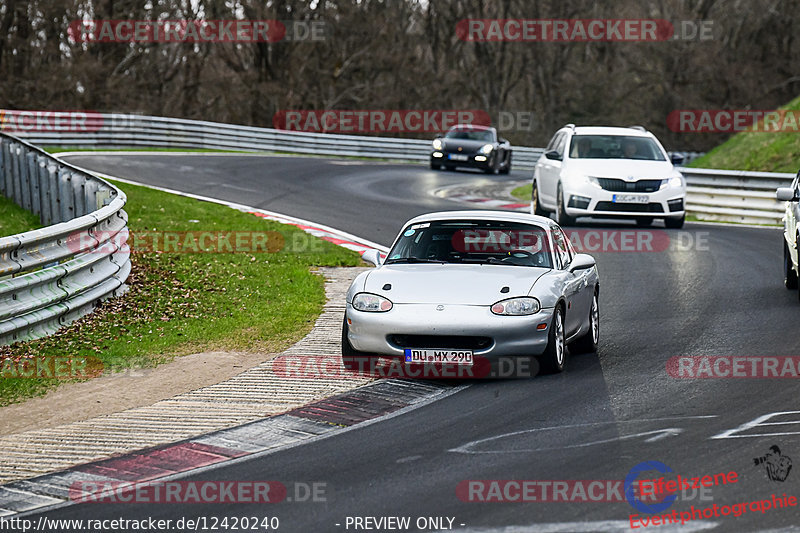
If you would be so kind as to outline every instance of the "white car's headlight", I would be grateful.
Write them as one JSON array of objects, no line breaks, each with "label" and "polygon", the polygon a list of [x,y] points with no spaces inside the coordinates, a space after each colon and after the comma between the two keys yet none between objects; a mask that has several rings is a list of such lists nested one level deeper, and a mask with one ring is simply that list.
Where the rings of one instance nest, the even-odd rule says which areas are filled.
[{"label": "white car's headlight", "polygon": [[432,145],[434,150],[442,150],[443,144],[441,140],[439,139],[434,139]]},{"label": "white car's headlight", "polygon": [[683,179],[678,176],[673,176],[673,177],[662,181],[661,188],[669,187],[673,187],[678,188],[683,187]]},{"label": "white car's headlight", "polygon": [[370,312],[385,312],[391,310],[394,304],[389,300],[381,296],[374,294],[361,292],[355,295],[352,304],[355,309],[359,311]]},{"label": "white car's headlight", "polygon": [[491,144],[485,144],[480,150],[482,153],[487,154],[491,153],[493,149],[493,145]]},{"label": "white car's headlight", "polygon": [[541,308],[540,303],[536,298],[530,297],[518,297],[500,301],[491,306],[491,310],[494,314],[501,315],[513,315],[517,316],[524,315],[530,315],[539,312]]}]

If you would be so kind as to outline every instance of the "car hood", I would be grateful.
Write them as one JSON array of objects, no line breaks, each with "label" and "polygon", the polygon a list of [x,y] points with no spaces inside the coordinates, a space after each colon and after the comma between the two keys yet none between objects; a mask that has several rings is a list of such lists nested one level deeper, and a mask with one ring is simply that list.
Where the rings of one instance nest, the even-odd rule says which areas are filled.
[{"label": "car hood", "polygon": [[673,165],[668,161],[651,161],[620,159],[577,159],[569,161],[567,170],[572,173],[590,176],[624,179],[660,178],[665,179],[670,177],[673,172]]},{"label": "car hood", "polygon": [[[387,265],[370,272],[365,282],[364,291],[385,296],[396,304],[411,303],[456,304],[469,305],[490,305],[502,299],[518,296],[526,296],[538,278],[551,270],[545,268],[495,265],[433,264],[404,264],[400,265]],[[382,290],[386,284],[391,284],[391,290]],[[509,287],[509,292],[501,293],[502,287]]]},{"label": "car hood", "polygon": [[468,153],[477,151],[483,146],[487,144],[494,144],[487,141],[477,141],[465,139],[443,139],[444,150],[452,151],[456,151],[460,146],[463,151]]}]

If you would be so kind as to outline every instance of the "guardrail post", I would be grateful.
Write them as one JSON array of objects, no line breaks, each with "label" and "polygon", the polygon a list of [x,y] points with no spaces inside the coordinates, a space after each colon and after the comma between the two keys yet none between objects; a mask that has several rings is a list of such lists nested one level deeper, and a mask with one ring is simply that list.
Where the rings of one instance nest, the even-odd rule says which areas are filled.
[{"label": "guardrail post", "polygon": [[13,144],[11,152],[12,155],[11,159],[12,175],[13,173],[12,181],[12,185],[9,198],[19,205],[21,204],[21,179],[20,175],[21,157],[21,150],[19,145]]},{"label": "guardrail post", "polygon": [[27,160],[28,194],[30,207],[28,209],[40,218],[41,218],[41,203],[39,191],[38,159],[35,153],[28,153],[26,156]]},{"label": "guardrail post", "polygon": [[74,195],[71,181],[72,176],[70,171],[62,168],[58,172],[58,184],[57,195],[59,202],[60,210],[59,223],[70,220],[75,217]]}]

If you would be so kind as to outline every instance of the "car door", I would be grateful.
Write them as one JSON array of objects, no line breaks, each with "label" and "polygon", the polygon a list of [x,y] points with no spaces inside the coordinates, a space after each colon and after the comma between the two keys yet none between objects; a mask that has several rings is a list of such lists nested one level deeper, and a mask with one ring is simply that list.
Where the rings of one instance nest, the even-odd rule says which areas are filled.
[{"label": "car door", "polygon": [[572,261],[573,253],[561,228],[553,225],[552,232],[553,242],[556,255],[556,262],[564,277],[564,286],[563,293],[566,303],[564,322],[565,326],[565,333],[567,337],[577,332],[588,314],[588,309],[585,302],[585,286],[584,271],[570,272],[569,265]]},{"label": "car door", "polygon": [[[542,156],[537,164],[537,185],[539,193],[540,202],[544,205],[550,208],[554,208],[556,204],[556,187],[560,170],[560,161],[546,158]],[[557,132],[544,151],[546,152],[554,150],[558,151],[560,145],[563,154],[563,147],[565,142],[566,132]]]}]

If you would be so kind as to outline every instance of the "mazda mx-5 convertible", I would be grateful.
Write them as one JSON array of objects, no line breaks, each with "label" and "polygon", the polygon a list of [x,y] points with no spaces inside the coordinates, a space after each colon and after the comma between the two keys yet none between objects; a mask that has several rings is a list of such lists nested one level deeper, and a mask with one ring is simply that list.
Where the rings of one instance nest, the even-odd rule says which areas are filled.
[{"label": "mazda mx-5 convertible", "polygon": [[572,353],[597,351],[599,330],[599,279],[593,256],[576,253],[561,228],[551,219],[528,214],[493,211],[452,211],[426,214],[410,220],[401,231],[383,262],[377,250],[365,251],[363,258],[377,267],[360,274],[352,283],[347,293],[342,338],[342,353],[344,366],[353,371],[371,357],[400,358],[406,365],[435,362],[471,366],[477,357],[490,361],[502,357],[537,357],[541,368],[550,372],[563,372],[567,359],[567,345]]}]

